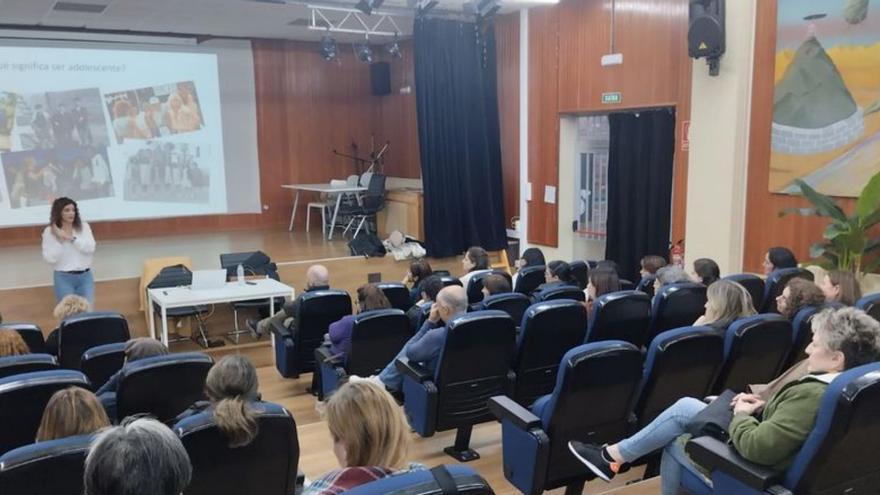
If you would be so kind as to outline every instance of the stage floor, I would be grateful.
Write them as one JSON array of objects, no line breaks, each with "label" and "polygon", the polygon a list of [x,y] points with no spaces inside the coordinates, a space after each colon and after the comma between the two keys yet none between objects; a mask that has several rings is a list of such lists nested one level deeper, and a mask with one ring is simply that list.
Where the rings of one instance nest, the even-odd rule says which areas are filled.
[{"label": "stage floor", "polygon": [[[260,250],[281,266],[292,263],[349,257],[348,240],[337,234],[332,241],[326,241],[319,230],[308,233],[299,231],[289,232],[280,227],[272,230],[257,230],[185,235],[175,235],[128,239],[108,240],[97,239],[97,247],[92,268],[96,281],[115,280],[140,276],[144,259],[172,256],[189,256],[192,260],[194,269],[220,268],[219,256],[224,253]],[[0,247],[0,274],[0,289],[13,289],[52,285],[52,267],[43,260],[40,244]]]}]

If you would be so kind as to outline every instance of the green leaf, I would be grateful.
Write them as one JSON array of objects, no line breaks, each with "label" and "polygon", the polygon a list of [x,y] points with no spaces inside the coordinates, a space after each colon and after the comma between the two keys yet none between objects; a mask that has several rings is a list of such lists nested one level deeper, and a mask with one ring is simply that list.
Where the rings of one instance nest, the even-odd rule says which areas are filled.
[{"label": "green leaf", "polygon": [[837,221],[844,222],[848,221],[847,216],[831,197],[825,195],[818,192],[801,179],[797,179],[795,182],[800,189],[803,196],[813,204],[819,215],[833,218]]},{"label": "green leaf", "polygon": [[880,223],[880,210],[877,210],[865,218],[861,218],[859,223],[859,227],[866,230],[878,223]]},{"label": "green leaf", "polygon": [[810,258],[819,258],[825,255],[828,250],[829,245],[825,243],[816,243],[818,244],[813,244],[810,248],[809,253]]},{"label": "green leaf", "polygon": [[[828,224],[823,234],[823,238],[830,240],[836,239],[838,236],[850,234],[851,230],[849,224],[845,224],[833,222]],[[846,230],[843,228],[846,227]]]},{"label": "green leaf", "polygon": [[862,190],[857,201],[855,212],[860,219],[860,225],[862,219],[868,219],[871,215],[880,211],[880,173],[876,173],[869,181]]}]

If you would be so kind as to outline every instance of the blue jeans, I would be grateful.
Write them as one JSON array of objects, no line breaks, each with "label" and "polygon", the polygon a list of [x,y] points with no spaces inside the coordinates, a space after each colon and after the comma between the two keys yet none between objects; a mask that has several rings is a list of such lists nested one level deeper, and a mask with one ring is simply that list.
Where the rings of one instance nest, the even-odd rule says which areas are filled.
[{"label": "blue jeans", "polygon": [[696,398],[682,398],[663,412],[659,416],[637,433],[617,444],[620,453],[625,462],[631,462],[655,451],[663,449],[660,473],[661,477],[661,494],[666,495],[675,495],[679,493],[682,467],[702,477],[683,450],[681,444],[675,440],[686,432],[687,425],[696,414],[705,408],[706,404]]},{"label": "blue jeans", "polygon": [[90,305],[94,306],[94,280],[91,270],[82,273],[76,274],[58,271],[54,271],[54,288],[56,303],[61,301],[66,295],[75,294],[85,298],[89,301]]}]

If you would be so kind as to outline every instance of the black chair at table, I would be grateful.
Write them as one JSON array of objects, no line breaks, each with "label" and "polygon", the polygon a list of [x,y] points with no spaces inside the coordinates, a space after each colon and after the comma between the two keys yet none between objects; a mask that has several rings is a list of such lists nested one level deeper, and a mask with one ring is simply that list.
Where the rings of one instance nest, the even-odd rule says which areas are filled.
[{"label": "black chair at table", "polygon": [[[166,309],[166,318],[191,318],[195,319],[197,333],[192,335],[192,340],[204,348],[209,348],[209,343],[204,316],[209,313],[210,309],[207,305],[196,305],[192,306]],[[147,289],[157,289],[190,286],[192,282],[192,271],[184,265],[165,266],[152,281],[147,285]],[[161,317],[161,309],[159,305],[154,303],[151,318]],[[169,339],[169,343],[184,340],[184,338]]]},{"label": "black chair at table", "polygon": [[369,225],[368,218],[373,217],[385,207],[386,181],[386,176],[381,174],[372,174],[365,194],[362,198],[360,204],[340,206],[338,214],[344,217],[351,217],[343,232],[344,236],[355,222],[360,216],[360,220],[354,233],[353,237],[356,237],[366,222],[366,226],[365,230],[369,233]]},{"label": "black chair at table", "polygon": [[167,423],[198,401],[205,400],[204,386],[206,377],[213,364],[213,358],[203,353],[192,352],[165,355],[146,358],[130,363],[123,368],[116,394],[117,418],[121,419],[135,414],[148,413],[160,421]]},{"label": "black chair at table", "polygon": [[59,367],[76,370],[80,369],[82,356],[85,351],[99,345],[114,343],[125,342],[130,339],[128,324],[124,316],[118,313],[110,312],[91,312],[76,315],[66,318],[61,322],[58,331],[58,355]]},{"label": "black chair at table", "polygon": [[545,282],[545,265],[538,265],[534,266],[529,266],[521,268],[518,273],[515,286],[512,288],[515,292],[529,296],[530,296],[532,292]]},{"label": "black chair at table", "polygon": [[795,278],[802,278],[811,282],[815,281],[813,273],[808,270],[798,267],[796,268],[785,268],[775,270],[768,275],[765,281],[765,289],[761,307],[755,309],[763,313],[778,313],[776,302],[776,298],[782,294],[789,281]]},{"label": "black chair at table", "polygon": [[514,359],[513,370],[517,376],[512,397],[519,403],[525,406],[531,405],[535,399],[552,391],[560,361],[565,353],[584,342],[587,328],[587,318],[585,306],[579,302],[571,300],[554,300],[531,305],[522,318],[522,325],[517,340],[517,349]]},{"label": "black chair at table", "polygon": [[391,305],[391,307],[406,312],[412,305],[410,297],[410,292],[403,283],[396,282],[382,282],[375,284],[383,293],[389,301]]},{"label": "black chair at table", "polygon": [[297,307],[297,314],[293,315],[294,321],[292,329],[279,322],[273,322],[271,329],[274,335],[274,344],[276,368],[284,378],[298,378],[301,373],[315,371],[315,349],[319,347],[328,331],[329,325],[352,313],[351,297],[344,290],[329,289],[307,292],[301,295]]},{"label": "black chair at table", "polygon": [[12,495],[82,495],[84,491],[83,483],[84,471],[84,463],[91,443],[94,439],[94,435],[81,435],[34,443],[17,448],[0,456],[0,493]]},{"label": "black chair at table", "polygon": [[41,371],[48,371],[58,369],[56,358],[48,354],[24,354],[26,355],[8,356],[0,358],[0,378],[4,378],[20,374]]},{"label": "black chair at table", "polygon": [[648,336],[651,320],[651,300],[646,294],[639,291],[619,291],[605,294],[596,299],[593,303],[590,316],[586,342],[595,342],[609,340],[621,340],[629,342],[640,348],[645,347],[648,343]]},{"label": "black chair at table", "polygon": [[[277,266],[263,251],[252,251],[220,254],[221,268],[226,269],[228,278],[237,277],[237,266],[241,264],[246,276],[265,276],[280,281],[277,271]],[[271,306],[267,299],[257,299],[229,303],[233,310],[233,330],[225,334],[233,339],[238,345],[241,335],[250,331],[240,329],[239,311],[249,310],[258,311],[261,317],[269,316]],[[284,297],[277,297],[274,302],[275,311],[279,311],[285,302]]]},{"label": "black chair at table", "polygon": [[235,494],[290,495],[295,494],[300,451],[295,421],[289,411],[277,404],[259,402],[252,404],[257,416],[258,434],[248,445],[233,448],[228,446],[228,440],[216,424],[211,409],[182,419],[173,428],[187,451],[192,467],[192,479],[186,490],[186,495],[212,495],[224,493]]},{"label": "black chair at table", "polygon": [[8,330],[18,332],[27,345],[31,353],[42,353],[46,352],[45,347],[45,339],[39,326],[33,324],[23,323],[5,323],[0,325],[0,331]]}]

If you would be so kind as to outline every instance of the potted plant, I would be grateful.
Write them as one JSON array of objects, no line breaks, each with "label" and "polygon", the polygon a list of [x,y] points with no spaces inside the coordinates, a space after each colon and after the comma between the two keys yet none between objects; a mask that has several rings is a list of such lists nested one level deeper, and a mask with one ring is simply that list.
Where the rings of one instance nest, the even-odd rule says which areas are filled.
[{"label": "potted plant", "polygon": [[803,196],[811,203],[812,207],[798,208],[788,208],[781,211],[779,215],[797,214],[803,216],[813,216],[828,217],[830,221],[823,234],[823,240],[810,247],[810,255],[815,263],[827,269],[851,270],[861,279],[864,293],[875,292],[880,288],[880,276],[871,275],[880,265],[880,255],[869,259],[869,254],[880,250],[880,239],[877,235],[877,229],[871,229],[880,222],[880,171],[869,180],[860,193],[853,213],[848,216],[832,197],[820,193],[799,178],[795,182]]}]

